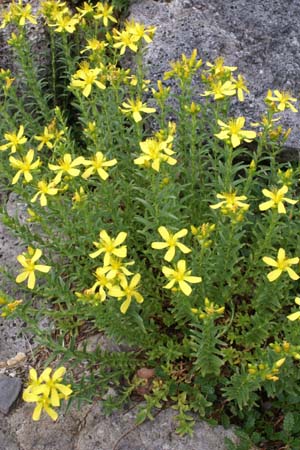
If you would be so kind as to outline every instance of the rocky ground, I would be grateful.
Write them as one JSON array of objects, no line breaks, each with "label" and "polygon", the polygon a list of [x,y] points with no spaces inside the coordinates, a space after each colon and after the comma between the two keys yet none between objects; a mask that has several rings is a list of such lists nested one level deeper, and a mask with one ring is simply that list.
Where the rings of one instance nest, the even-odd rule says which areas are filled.
[{"label": "rocky ground", "polygon": [[[258,121],[265,108],[264,99],[269,88],[288,91],[295,97],[299,97],[300,87],[300,40],[299,36],[300,4],[298,0],[258,0],[254,1],[234,0],[132,0],[131,17],[140,22],[157,27],[153,43],[149,45],[145,58],[149,78],[154,81],[162,78],[164,72],[170,70],[169,62],[179,59],[183,52],[189,57],[193,49],[197,49],[199,58],[205,66],[207,61],[213,62],[217,57],[223,57],[226,65],[239,67],[236,73],[241,73],[246,79],[250,92],[243,103],[235,102],[232,109],[232,116],[244,115],[249,123]],[[292,132],[286,145],[286,150],[290,156],[299,160],[299,115],[285,110],[282,122],[286,128],[292,127]],[[198,93],[203,91],[199,81],[194,87],[196,102],[200,100]]]}]

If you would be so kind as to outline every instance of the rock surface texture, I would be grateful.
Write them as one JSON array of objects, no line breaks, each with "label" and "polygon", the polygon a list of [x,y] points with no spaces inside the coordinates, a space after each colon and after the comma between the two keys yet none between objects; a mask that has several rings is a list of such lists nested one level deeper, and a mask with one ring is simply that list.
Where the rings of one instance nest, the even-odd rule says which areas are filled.
[{"label": "rock surface texture", "polygon": [[[245,76],[250,92],[244,103],[233,104],[233,115],[244,114],[249,121],[257,121],[264,110],[264,98],[269,88],[289,91],[295,97],[299,97],[300,87],[300,36],[299,32],[300,18],[300,3],[296,0],[259,0],[247,2],[243,0],[216,0],[212,2],[204,0],[170,0],[166,1],[146,0],[137,0],[132,2],[130,14],[137,22],[158,26],[153,43],[149,46],[145,59],[148,69],[149,78],[153,81],[162,78],[164,72],[170,69],[168,61],[177,60],[184,52],[188,57],[195,47],[198,51],[198,56],[205,62],[213,62],[216,57],[221,56],[225,59],[226,65],[238,66],[238,72]],[[288,111],[283,114],[283,125],[294,128],[285,147],[299,154],[300,149],[299,126],[299,115]]]},{"label": "rock surface texture", "polygon": [[0,417],[0,450],[112,450],[225,450],[224,438],[227,437],[237,442],[233,432],[229,430],[225,430],[220,426],[213,428],[203,422],[197,422],[195,429],[194,437],[180,437],[175,433],[174,410],[166,410],[159,413],[153,422],[147,422],[139,427],[135,427],[135,411],[123,412],[117,412],[108,417],[104,415],[99,404],[95,404],[82,407],[79,412],[73,407],[65,417],[61,416],[55,424],[46,416],[36,423],[31,420],[32,410],[32,405],[24,405],[20,407],[6,418]]}]

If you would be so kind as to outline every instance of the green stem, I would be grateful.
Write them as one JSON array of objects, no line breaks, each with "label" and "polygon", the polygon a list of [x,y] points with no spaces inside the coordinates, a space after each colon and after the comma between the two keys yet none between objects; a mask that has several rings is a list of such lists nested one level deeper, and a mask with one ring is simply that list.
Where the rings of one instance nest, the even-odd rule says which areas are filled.
[{"label": "green stem", "polygon": [[160,224],[160,211],[158,198],[159,186],[159,177],[157,173],[155,173],[152,169],[151,176],[151,183],[152,197],[153,203],[154,215],[153,219],[155,220],[155,227],[157,228]]},{"label": "green stem", "polygon": [[225,176],[224,187],[226,192],[230,192],[230,191],[232,184],[232,168],[233,154],[233,150],[231,146],[226,144],[225,147]]},{"label": "green stem", "polygon": [[29,45],[25,35],[21,32],[20,36],[22,37],[21,43],[15,46],[14,47],[20,62],[26,81],[29,91],[35,100],[44,118],[48,122],[50,119],[50,113],[48,105],[43,92],[42,91],[33,62]]},{"label": "green stem", "polygon": [[52,79],[52,85],[53,99],[54,107],[57,106],[56,90],[56,55],[55,44],[54,33],[50,28],[50,37],[51,55],[51,59]]}]

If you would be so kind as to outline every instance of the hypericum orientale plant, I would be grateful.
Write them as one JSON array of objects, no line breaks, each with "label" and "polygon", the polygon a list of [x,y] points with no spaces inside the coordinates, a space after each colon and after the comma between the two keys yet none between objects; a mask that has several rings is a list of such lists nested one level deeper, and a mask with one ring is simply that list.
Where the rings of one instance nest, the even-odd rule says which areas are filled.
[{"label": "hypericum orientale plant", "polygon": [[[12,33],[8,42],[18,62],[19,72],[13,75],[6,67],[1,69],[0,176],[1,192],[14,192],[29,209],[26,224],[8,213],[2,204],[1,220],[24,244],[24,251],[18,256],[19,272],[13,273],[7,268],[7,275],[25,295],[17,300],[12,292],[2,294],[0,306],[2,318],[21,317],[50,355],[40,376],[33,367],[22,399],[36,404],[32,418],[37,421],[44,410],[55,420],[62,400],[89,400],[115,386],[118,395],[105,399],[107,410],[142,396],[145,401],[139,408],[137,423],[152,417],[153,408],[170,407],[177,409],[178,433],[192,433],[195,414],[213,422],[240,424],[255,443],[264,441],[284,443],[294,449],[300,444],[299,401],[300,318],[299,305],[299,165],[280,162],[279,155],[290,131],[282,128],[279,121],[286,108],[296,112],[296,99],[286,92],[270,90],[265,97],[266,111],[259,123],[253,124],[229,112],[231,96],[243,102],[248,90],[244,78],[220,58],[213,62],[201,62],[196,51],[171,64],[171,69],[155,86],[145,76],[142,62],[146,44],[152,41],[155,28],[130,21],[118,25],[111,3],[85,3],[72,12],[63,1],[41,1],[39,12],[34,15],[29,4],[13,3],[2,14],[2,25]],[[51,49],[51,64],[42,80],[27,37],[27,23],[36,23],[39,17],[44,22]],[[93,352],[87,351],[87,344],[80,345],[85,336],[101,333],[116,343],[127,344],[126,351],[110,352],[99,347]],[[123,56],[129,52],[134,56],[135,69],[124,69]],[[41,331],[38,324],[47,317],[48,328]],[[178,85],[174,90],[163,82],[169,79]],[[200,96],[193,95],[195,85],[202,86]]]}]

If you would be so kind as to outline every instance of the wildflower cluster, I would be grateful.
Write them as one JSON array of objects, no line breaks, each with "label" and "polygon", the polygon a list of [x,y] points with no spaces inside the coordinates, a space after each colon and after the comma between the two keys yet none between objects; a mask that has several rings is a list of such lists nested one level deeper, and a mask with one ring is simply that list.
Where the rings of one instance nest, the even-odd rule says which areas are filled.
[{"label": "wildflower cluster", "polygon": [[174,129],[172,129],[172,124],[169,124],[168,130],[170,134],[165,139],[162,132],[158,132],[155,137],[151,138],[147,138],[146,140],[139,143],[140,149],[142,150],[142,154],[138,158],[134,159],[134,164],[143,166],[144,168],[150,167],[157,172],[159,172],[161,163],[166,163],[172,166],[176,164],[177,160],[172,156],[176,153],[172,149],[172,143],[174,139]]},{"label": "wildflower cluster", "polygon": [[39,421],[43,409],[53,420],[57,420],[58,414],[53,408],[60,406],[62,399],[67,400],[72,393],[71,385],[65,385],[63,381],[63,377],[66,371],[66,367],[60,367],[54,371],[51,376],[52,368],[46,368],[39,377],[35,369],[31,368],[29,372],[29,380],[28,385],[23,392],[23,399],[25,402],[36,403],[36,405],[32,417],[34,421]]},{"label": "wildflower cluster", "polygon": [[10,316],[18,307],[20,305],[23,303],[23,300],[14,300],[9,296],[1,291],[0,296],[0,317],[6,318]]},{"label": "wildflower cluster", "polygon": [[[77,293],[77,297],[81,300],[90,299],[95,302],[95,300],[102,302],[106,300],[107,296],[115,297],[119,300],[124,300],[119,310],[125,315],[130,305],[133,298],[137,303],[141,303],[145,300],[138,290],[139,284],[142,276],[138,273],[134,274],[127,269],[127,265],[133,265],[135,261],[125,262],[123,260],[127,255],[127,245],[122,245],[128,234],[124,232],[119,233],[116,238],[111,238],[105,230],[99,232],[99,242],[94,242],[94,246],[98,249],[89,255],[92,259],[96,258],[103,253],[103,266],[97,267],[94,273],[96,280],[91,288],[86,289],[83,295]],[[127,279],[132,275],[130,281]]]},{"label": "wildflower cluster", "polygon": [[213,64],[210,61],[205,64],[210,68],[203,72],[202,77],[203,82],[208,85],[208,89],[204,91],[203,96],[212,96],[214,100],[220,100],[229,97],[237,95],[239,101],[244,102],[244,93],[250,93],[246,85],[244,77],[240,74],[238,74],[236,79],[232,74],[237,70],[237,66],[228,66],[224,65],[224,60],[222,57],[218,57]]},{"label": "wildflower cluster", "polygon": [[206,297],[204,301],[205,306],[203,311],[196,308],[192,308],[191,310],[194,314],[198,314],[200,319],[204,319],[210,317],[217,317],[223,314],[225,309],[225,307],[219,307],[219,305],[215,305],[212,301],[211,303],[207,297]]},{"label": "wildflower cluster", "polygon": [[[245,101],[249,92],[244,77],[219,57],[212,63],[200,59],[196,50],[174,62],[160,80],[147,80],[142,64],[145,47],[153,39],[155,28],[129,20],[118,24],[112,2],[83,2],[72,11],[64,1],[42,0],[37,14],[33,14],[29,4],[13,1],[2,14],[2,27],[12,33],[9,42],[22,74],[0,68],[0,89],[2,116],[0,127],[0,192],[13,192],[27,208],[28,216],[12,214],[8,204],[1,207],[1,220],[28,248],[18,256],[16,274],[4,268],[3,273],[16,282],[17,295],[0,295],[1,319],[19,316],[27,323],[60,367],[53,372],[47,367],[40,376],[31,368],[23,400],[35,403],[33,418],[38,421],[43,410],[55,421],[62,401],[76,396],[79,402],[104,397],[109,388],[114,387],[118,395],[105,401],[109,409],[127,401],[131,393],[145,397],[138,414],[139,423],[151,416],[152,408],[171,404],[178,412],[178,431],[183,434],[192,431],[191,411],[206,417],[243,424],[257,442],[279,440],[282,447],[292,442],[281,429],[272,436],[273,423],[294,423],[293,433],[297,436],[300,340],[299,283],[300,276],[299,199],[300,166],[296,161],[285,162],[278,158],[290,132],[282,127],[281,118],[287,109],[296,114],[299,99],[277,88],[265,94],[265,111],[258,123],[252,124],[248,117],[228,113],[231,99]],[[40,80],[27,35],[27,24],[43,20],[50,39],[50,67],[44,80]],[[92,352],[88,351],[87,336],[102,334],[121,345],[117,354],[99,346]],[[143,390],[136,374],[142,366],[149,369],[152,377]],[[131,55],[135,62],[130,69],[123,66],[124,53]],[[265,416],[260,405],[271,399],[274,405]],[[50,329],[42,335],[39,326],[44,317]],[[62,382],[68,365],[72,387]]]},{"label": "wildflower cluster", "polygon": [[273,367],[269,367],[264,364],[260,364],[257,366],[255,366],[251,364],[248,365],[248,373],[253,376],[258,377],[265,380],[273,381],[278,381],[279,379],[279,371],[280,367],[284,364],[286,359],[282,357],[282,359],[276,361],[272,366]]}]

